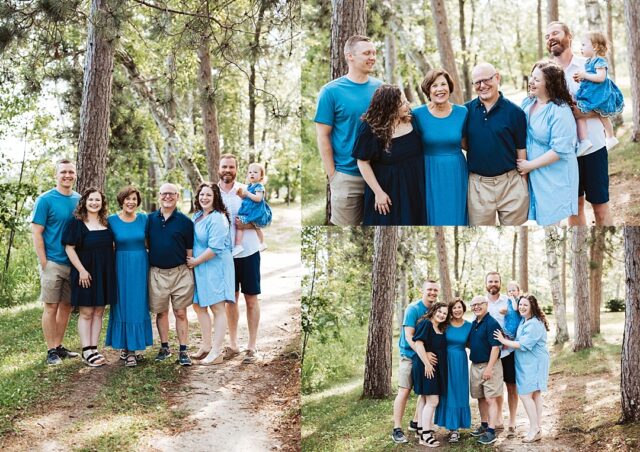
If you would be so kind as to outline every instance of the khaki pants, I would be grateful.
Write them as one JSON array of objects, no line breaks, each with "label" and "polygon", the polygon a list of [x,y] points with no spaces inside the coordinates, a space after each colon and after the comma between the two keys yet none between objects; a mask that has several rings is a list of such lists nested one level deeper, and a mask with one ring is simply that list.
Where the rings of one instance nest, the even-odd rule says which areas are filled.
[{"label": "khaki pants", "polygon": [[361,224],[363,219],[365,182],[361,176],[354,176],[336,171],[334,175],[330,180],[331,198],[331,223],[338,226],[356,226]]},{"label": "khaki pants", "polygon": [[168,269],[163,269],[151,266],[149,273],[149,304],[151,313],[157,313],[168,312],[170,302],[174,310],[187,308],[193,301],[194,291],[195,287],[193,273],[185,264],[180,266]]},{"label": "khaki pants", "polygon": [[398,387],[410,389],[413,387],[412,372],[412,367],[413,361],[406,357],[401,355],[399,362]]},{"label": "khaki pants", "polygon": [[513,226],[522,225],[527,221],[529,205],[528,185],[515,169],[499,176],[487,177],[473,173],[469,173],[468,195],[468,204],[469,225],[474,226],[495,226],[497,214],[500,225]]},{"label": "khaki pants", "polygon": [[43,303],[52,304],[62,303],[69,304],[71,299],[70,282],[70,266],[64,265],[48,260],[44,270],[39,265],[41,289],[40,299]]}]

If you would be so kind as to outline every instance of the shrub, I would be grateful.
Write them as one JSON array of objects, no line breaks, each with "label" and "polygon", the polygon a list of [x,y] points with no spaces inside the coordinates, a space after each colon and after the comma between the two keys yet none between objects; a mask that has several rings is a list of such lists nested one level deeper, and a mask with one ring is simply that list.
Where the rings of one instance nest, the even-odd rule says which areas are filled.
[{"label": "shrub", "polygon": [[623,299],[609,299],[605,304],[605,308],[610,312],[624,312],[625,310],[625,300]]},{"label": "shrub", "polygon": [[543,305],[541,308],[545,315],[553,315],[553,306],[551,305]]}]

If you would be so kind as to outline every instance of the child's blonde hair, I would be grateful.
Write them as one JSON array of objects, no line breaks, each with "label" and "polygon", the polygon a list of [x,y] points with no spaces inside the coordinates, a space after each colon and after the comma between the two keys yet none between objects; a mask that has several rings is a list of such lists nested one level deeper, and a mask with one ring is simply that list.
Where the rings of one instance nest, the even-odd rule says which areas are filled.
[{"label": "child's blonde hair", "polygon": [[596,31],[590,31],[585,35],[591,42],[595,52],[597,56],[605,57],[607,53],[608,48],[608,44],[607,37],[603,33]]},{"label": "child's blonde hair", "polygon": [[248,169],[249,171],[252,167],[260,169],[260,178],[259,182],[266,184],[266,176],[264,167],[262,164],[255,162],[249,164]]},{"label": "child's blonde hair", "polygon": [[512,280],[507,283],[507,290],[510,285],[512,285],[516,287],[519,293],[521,291],[520,287],[516,281]]}]

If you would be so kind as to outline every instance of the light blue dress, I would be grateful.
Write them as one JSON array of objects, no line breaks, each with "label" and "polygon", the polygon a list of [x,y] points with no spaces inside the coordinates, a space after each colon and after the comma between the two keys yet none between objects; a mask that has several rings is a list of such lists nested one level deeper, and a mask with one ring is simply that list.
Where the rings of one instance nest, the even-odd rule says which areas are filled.
[{"label": "light blue dress", "polygon": [[413,115],[422,139],[425,169],[427,224],[435,226],[468,225],[467,208],[468,169],[466,160],[461,149],[461,142],[463,135],[463,129],[467,115],[467,110],[464,106],[453,105],[451,114],[445,118],[439,118],[432,115],[427,106],[423,105],[413,110]]},{"label": "light blue dress", "polygon": [[260,202],[256,202],[247,197],[244,198],[241,205],[237,216],[243,224],[247,224],[251,223],[260,228],[268,226],[272,220],[272,212],[266,201],[266,194],[264,186],[260,183],[252,183],[254,184],[249,184],[246,190],[254,195],[258,192],[263,192],[263,198]]},{"label": "light blue dress", "polygon": [[549,372],[549,363],[550,359],[546,344],[547,340],[547,332],[543,323],[537,317],[533,317],[528,320],[523,318],[518,328],[516,335],[516,341],[520,344],[520,348],[515,350],[515,360],[516,380],[517,390],[518,394],[529,394],[537,390],[546,391]]},{"label": "light blue dress", "polygon": [[233,258],[231,254],[232,246],[229,221],[224,214],[216,211],[212,212],[200,221],[196,221],[204,214],[201,210],[194,214],[193,219],[195,224],[193,256],[198,258],[208,247],[215,253],[214,257],[194,268],[195,282],[194,302],[203,308],[223,301],[235,302],[235,278]]},{"label": "light blue dress", "polygon": [[106,345],[118,349],[125,349],[133,351],[141,351],[153,344],[152,326],[149,312],[147,283],[149,266],[147,251],[145,247],[145,233],[147,222],[147,216],[142,213],[138,213],[135,220],[129,223],[121,220],[118,215],[112,215],[108,217],[109,225],[114,237],[115,245],[116,276],[117,286],[117,303],[112,305],[106,335]]},{"label": "light blue dress", "polygon": [[465,347],[471,330],[471,322],[466,321],[459,327],[448,325],[446,331],[448,371],[447,394],[441,396],[435,414],[434,423],[450,430],[456,430],[462,428],[469,428],[471,424],[471,415],[469,401],[469,364]]},{"label": "light blue dress", "polygon": [[570,107],[566,104],[560,105],[550,102],[537,108],[531,116],[530,111],[535,102],[535,98],[526,97],[521,104],[527,119],[527,160],[534,160],[553,148],[561,160],[532,171],[528,175],[530,198],[529,219],[536,221],[539,225],[546,226],[556,223],[578,212],[578,165],[576,155],[576,146],[577,134],[575,120]]},{"label": "light blue dress", "polygon": [[624,101],[622,92],[608,76],[608,64],[605,58],[598,56],[587,59],[585,66],[585,72],[592,74],[597,74],[596,68],[604,68],[607,72],[607,76],[603,82],[599,83],[586,80],[582,80],[576,95],[576,100],[578,108],[584,113],[588,113],[594,111],[600,115],[606,117],[615,116],[623,112],[624,106]]}]

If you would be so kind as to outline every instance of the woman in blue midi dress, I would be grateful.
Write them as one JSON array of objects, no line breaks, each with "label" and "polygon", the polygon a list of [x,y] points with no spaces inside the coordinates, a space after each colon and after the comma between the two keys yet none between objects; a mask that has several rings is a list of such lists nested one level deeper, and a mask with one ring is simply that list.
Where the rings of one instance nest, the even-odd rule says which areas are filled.
[{"label": "woman in blue midi dress", "polygon": [[111,308],[105,344],[117,349],[122,349],[121,357],[127,367],[134,367],[142,356],[135,353],[153,345],[153,338],[148,299],[148,274],[149,268],[147,251],[145,245],[145,234],[147,222],[146,213],[135,213],[142,201],[140,192],[135,187],[127,186],[118,193],[117,200],[121,208],[121,212],[108,217],[109,225],[114,235],[116,263],[117,295],[118,303]]},{"label": "woman in blue midi dress", "polygon": [[[420,438],[420,444],[430,447],[437,447],[441,444],[433,437],[433,415],[439,403],[440,396],[447,393],[448,368],[447,359],[447,342],[445,333],[449,317],[447,303],[437,302],[432,305],[427,313],[419,319],[413,338],[416,354],[413,358],[412,369],[412,375],[415,394],[424,396],[424,407],[420,400],[417,409],[420,414],[418,421],[418,434]],[[437,359],[437,363],[434,367],[429,363],[426,352],[434,353]]]},{"label": "woman in blue midi dress", "polygon": [[576,124],[570,107],[572,100],[567,88],[563,70],[554,63],[537,63],[532,73],[530,83],[530,96],[524,99],[521,106],[527,117],[527,160],[517,160],[518,170],[521,175],[528,174],[530,199],[529,218],[542,226],[551,225],[578,213],[578,166],[576,154]]},{"label": "woman in blue midi dress", "polygon": [[458,431],[462,428],[469,428],[471,424],[471,415],[469,401],[469,363],[466,350],[467,343],[471,329],[471,323],[462,318],[466,310],[466,306],[462,300],[456,299],[449,307],[450,320],[446,330],[448,374],[446,394],[441,396],[435,415],[434,423],[450,430],[449,442],[458,442],[460,437]]},{"label": "woman in blue midi dress", "polygon": [[[205,182],[198,187],[195,197],[194,232],[194,240],[193,257],[187,258],[187,266],[194,269],[195,283],[194,303],[193,307],[198,317],[202,333],[202,343],[199,350],[192,356],[203,365],[219,364],[223,362],[224,356],[222,345],[226,331],[226,310],[225,303],[233,303],[235,299],[235,277],[232,253],[232,245],[229,215],[223,201],[218,185]],[[212,312],[214,319],[213,325],[214,335],[212,342],[212,325],[209,310]]]},{"label": "woman in blue midi dress", "polygon": [[435,226],[460,226],[468,224],[467,211],[467,198],[468,176],[467,162],[462,152],[463,132],[468,110],[463,106],[454,105],[449,102],[449,97],[454,89],[453,81],[447,72],[442,69],[435,69],[428,72],[422,84],[422,89],[430,102],[426,105],[415,108],[412,113],[421,137],[424,156],[427,224]]},{"label": "woman in blue midi dress", "polygon": [[541,426],[543,402],[541,392],[546,391],[549,372],[549,363],[550,359],[546,344],[549,327],[545,316],[539,306],[535,296],[530,295],[519,300],[519,309],[522,319],[517,331],[515,341],[506,339],[500,331],[496,329],[495,336],[502,344],[515,349],[516,384],[518,393],[527,413],[530,424],[529,432],[523,441],[527,443],[541,440],[542,434]]}]

